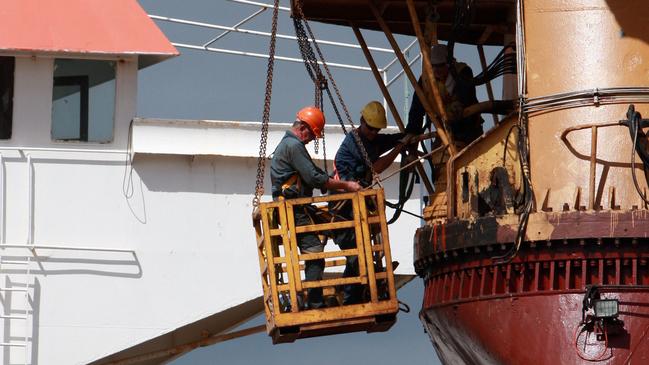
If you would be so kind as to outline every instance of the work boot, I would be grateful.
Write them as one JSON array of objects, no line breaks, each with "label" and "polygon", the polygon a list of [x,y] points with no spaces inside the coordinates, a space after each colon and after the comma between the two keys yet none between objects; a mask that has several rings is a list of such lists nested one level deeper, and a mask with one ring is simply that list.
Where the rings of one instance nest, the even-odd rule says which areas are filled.
[{"label": "work boot", "polygon": [[337,296],[333,295],[334,296],[326,296],[325,299],[325,306],[329,308],[334,307],[340,306],[340,304]]}]

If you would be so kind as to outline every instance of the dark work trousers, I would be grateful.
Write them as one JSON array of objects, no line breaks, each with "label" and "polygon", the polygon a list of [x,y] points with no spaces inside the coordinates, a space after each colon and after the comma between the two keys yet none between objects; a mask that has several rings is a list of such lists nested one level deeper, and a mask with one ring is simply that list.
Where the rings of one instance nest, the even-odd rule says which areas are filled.
[{"label": "dark work trousers", "polygon": [[[340,230],[337,230],[333,241],[338,245],[341,250],[357,248],[355,230],[353,229],[344,229]],[[343,286],[343,304],[355,304],[361,302],[362,286],[359,284],[349,284]],[[343,273],[343,277],[357,277],[359,273],[358,256],[347,256],[345,269]]]},{"label": "dark work trousers", "polygon": [[[301,233],[296,236],[297,244],[302,254],[309,253],[318,253],[324,251],[324,245],[319,238],[317,234],[310,232],[308,233]],[[315,281],[322,280],[325,264],[325,259],[319,259],[315,260],[310,260],[305,262],[305,281]],[[323,299],[322,288],[312,288],[307,290],[308,301],[307,301],[309,308],[318,308],[323,306]],[[295,225],[297,226],[313,224],[310,218],[306,212],[304,206],[295,206],[294,211]]]},{"label": "dark work trousers", "polygon": [[[338,245],[341,250],[352,249],[357,248],[355,230],[351,228],[349,229],[345,229],[335,230],[333,240]],[[342,285],[343,297],[343,304],[354,304],[362,302],[362,293],[363,287],[359,284]],[[343,273],[343,277],[357,277],[359,273],[358,256],[347,256],[345,268]],[[351,202],[347,202],[341,207],[339,207],[335,214],[344,220],[354,220],[353,207]],[[334,206],[330,204],[330,209],[334,209]]]}]

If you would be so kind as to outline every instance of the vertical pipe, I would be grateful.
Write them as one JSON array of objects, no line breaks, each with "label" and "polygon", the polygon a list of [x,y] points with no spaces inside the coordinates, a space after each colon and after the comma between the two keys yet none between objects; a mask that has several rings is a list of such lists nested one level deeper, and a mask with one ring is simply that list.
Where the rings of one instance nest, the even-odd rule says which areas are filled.
[{"label": "vertical pipe", "polygon": [[595,198],[596,194],[595,193],[596,166],[597,148],[597,126],[591,126],[591,141],[590,164],[589,189],[589,210],[596,210]]},{"label": "vertical pipe", "polygon": [[27,155],[28,179],[28,228],[27,245],[33,245],[33,222],[34,218],[33,200],[34,189],[33,184],[33,175],[31,155]]},{"label": "vertical pipe", "polygon": [[[35,255],[35,250],[32,248],[28,251],[25,279],[25,290],[24,294],[25,306],[25,339],[24,337],[25,345],[25,361],[27,361],[28,352],[29,328],[29,284],[31,260],[32,255]],[[31,155],[27,155],[28,177],[29,210],[28,233],[27,244],[31,246],[33,243],[33,229],[34,213],[33,208],[34,188],[33,173]]]},{"label": "vertical pipe", "polygon": [[[27,261],[24,287],[25,315],[24,341],[25,345],[24,347],[25,353],[25,363],[28,363],[27,361],[29,357],[29,341],[30,335],[29,331],[30,325],[30,305],[29,296],[30,292],[31,262],[32,255],[36,254],[33,248],[29,250]],[[33,307],[31,312],[33,313]],[[32,363],[31,360],[29,363]]]}]

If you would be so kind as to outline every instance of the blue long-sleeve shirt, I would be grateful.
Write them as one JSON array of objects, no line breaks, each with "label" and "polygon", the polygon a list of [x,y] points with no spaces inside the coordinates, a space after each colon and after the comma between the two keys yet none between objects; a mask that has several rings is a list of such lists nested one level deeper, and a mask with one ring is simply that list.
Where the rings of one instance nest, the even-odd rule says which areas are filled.
[{"label": "blue long-sleeve shirt", "polygon": [[[346,136],[336,154],[335,159],[335,164],[336,170],[341,180],[353,181],[358,181],[362,184],[366,185],[371,182],[370,171],[356,143],[355,139],[350,132]],[[377,134],[376,138],[371,142],[359,134],[360,139],[364,146],[369,158],[372,163],[376,162],[383,154],[396,146],[403,137],[401,132],[396,134]]]}]

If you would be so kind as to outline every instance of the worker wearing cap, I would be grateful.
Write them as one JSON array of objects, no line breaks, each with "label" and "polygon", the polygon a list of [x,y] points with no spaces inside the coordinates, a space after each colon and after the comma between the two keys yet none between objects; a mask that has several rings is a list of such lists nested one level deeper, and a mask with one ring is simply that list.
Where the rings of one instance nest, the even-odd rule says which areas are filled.
[{"label": "worker wearing cap", "polygon": [[[466,107],[478,103],[475,86],[473,82],[473,72],[466,63],[453,62],[450,67],[448,57],[448,50],[446,45],[438,44],[431,48],[430,57],[435,81],[445,108],[448,122],[447,129],[451,134],[455,142],[465,146],[483,134],[482,124],[483,120],[479,115],[463,118],[463,112]],[[424,129],[422,125],[425,111],[419,97],[415,94],[412,101],[408,117],[408,123],[405,131],[410,135],[417,135],[422,133]],[[431,124],[427,116],[427,125]],[[419,82],[421,86],[421,77]]]},{"label": "worker wearing cap", "polygon": [[[389,167],[402,150],[405,145],[400,141],[404,135],[400,133],[392,134],[380,134],[379,131],[387,126],[386,112],[382,104],[377,101],[371,101],[362,109],[359,128],[347,134],[335,156],[335,176],[343,181],[359,181],[364,187],[372,184],[372,174],[352,133],[357,133],[359,138],[376,173],[380,173]],[[354,229],[335,230],[334,242],[343,250],[356,248],[356,239]],[[353,304],[361,302],[362,287],[358,284],[343,286],[343,304]],[[359,276],[358,260],[357,256],[348,256],[343,277]],[[346,219],[353,219],[353,214],[351,204],[347,204],[335,212],[337,215]]]},{"label": "worker wearing cap", "polygon": [[[343,181],[332,179],[323,171],[314,164],[305,146],[314,139],[320,138],[326,120],[321,110],[316,107],[310,106],[302,109],[297,113],[296,120],[275,149],[270,166],[272,189],[272,195],[274,199],[289,199],[313,196],[313,188],[323,188],[331,190],[357,191],[362,188],[356,181]],[[302,253],[316,253],[324,251],[324,244],[314,232],[297,234],[297,243]],[[305,261],[305,281],[321,280],[325,263],[324,259]],[[313,224],[309,211],[309,206],[302,205],[294,207],[295,226]],[[318,308],[323,306],[322,288],[312,288],[307,291],[308,298],[307,303],[308,308]]]}]

